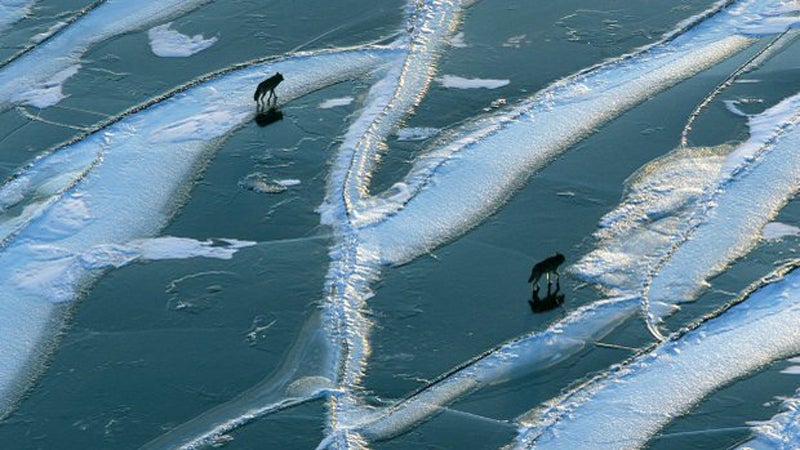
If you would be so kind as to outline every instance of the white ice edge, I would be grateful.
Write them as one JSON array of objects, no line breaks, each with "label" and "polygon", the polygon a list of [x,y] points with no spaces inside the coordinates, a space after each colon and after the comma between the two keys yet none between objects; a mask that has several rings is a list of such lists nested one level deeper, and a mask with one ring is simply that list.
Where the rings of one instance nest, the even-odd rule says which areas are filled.
[{"label": "white ice edge", "polygon": [[[359,215],[360,235],[385,264],[404,263],[461,234],[495,211],[521,183],[572,144],[594,131],[597,127],[647,98],[742,50],[753,42],[752,38],[731,34],[741,22],[741,14],[725,9],[671,41],[651,47],[643,52],[599,66],[592,70],[556,83],[516,108],[474,122],[434,144],[435,148],[418,159],[406,178],[384,194],[363,201],[370,207]],[[771,6],[745,0],[749,19]]]},{"label": "white ice edge", "polygon": [[[39,160],[0,190],[4,199],[35,198],[33,202],[20,209],[26,218],[6,217],[14,226],[5,225],[6,243],[0,255],[0,350],[0,415],[6,415],[31,376],[32,367],[47,351],[46,344],[59,327],[61,307],[57,303],[71,299],[100,272],[82,264],[65,271],[45,253],[37,252],[36,246],[50,245],[72,254],[81,254],[87,249],[105,245],[126,245],[132,241],[153,236],[163,227],[190,180],[218,140],[253,116],[252,87],[276,71],[289,75],[277,90],[281,98],[288,101],[328,85],[364,75],[395,56],[396,50],[374,49],[308,53],[250,66],[199,84],[127,117]],[[65,161],[70,167],[64,174],[57,169]]]},{"label": "white ice edge", "polygon": [[800,350],[800,329],[796,326],[800,318],[800,271],[795,270],[780,280],[760,287],[742,302],[684,334],[677,334],[650,352],[623,365],[612,368],[609,372],[548,403],[544,410],[535,410],[519,419],[521,427],[513,448],[524,449],[536,448],[609,449],[642,447],[650,437],[676,417],[686,412],[715,390],[772,362],[797,354]]},{"label": "white ice edge", "polygon": [[[639,297],[631,294],[622,298],[597,302],[577,310],[545,331],[517,339],[500,347],[448,374],[399,404],[366,417],[355,429],[359,434],[370,439],[386,439],[402,433],[441,410],[445,406],[477,389],[512,378],[516,374],[529,374],[544,369],[573,355],[585,346],[600,339],[638,311]],[[754,139],[759,139],[762,145],[755,147],[753,139],[742,145],[761,155],[760,165],[767,159],[781,163],[787,156],[779,151],[789,152],[796,147],[798,131],[796,127],[786,127],[788,105],[798,97],[792,97],[763,113],[761,119],[769,117],[772,121],[760,120],[761,127],[771,130],[772,134],[754,133]],[[742,217],[749,220],[733,221],[730,232],[749,236],[747,225],[752,224],[756,227],[773,215],[774,211],[762,211],[760,216],[732,211],[726,212],[725,218]],[[660,318],[675,312],[675,307],[664,302],[653,303],[654,313]],[[776,167],[767,166],[762,169],[754,168],[750,171],[739,171],[739,176],[767,174]],[[786,198],[786,188],[792,189],[791,183],[785,186],[779,184],[773,194],[777,199]],[[711,255],[724,259],[718,264],[728,264],[729,254],[711,251]],[[749,198],[745,193],[737,190],[731,196]],[[703,235],[705,240],[712,240],[715,234]],[[775,202],[762,199],[764,204],[775,206]],[[727,242],[720,240],[717,246],[726,247]],[[694,181],[696,173],[689,171],[688,175]],[[680,261],[676,264],[686,266],[687,261]],[[763,150],[771,142],[775,147]],[[793,167],[784,165],[784,169],[791,171]],[[741,157],[741,151],[732,153]],[[756,180],[749,185],[760,183]],[[757,234],[751,239],[758,240]]]},{"label": "white ice edge", "polygon": [[117,0],[108,0],[95,7],[66,27],[61,29],[38,45],[34,47],[0,68],[0,109],[4,109],[15,103],[25,103],[40,107],[50,106],[61,100],[58,96],[48,96],[46,101],[42,98],[37,99],[36,93],[46,85],[53,87],[56,83],[59,87],[68,77],[63,76],[69,68],[79,66],[81,56],[92,46],[115,36],[154,25],[186,13],[207,3],[212,0],[143,0],[139,1]]}]

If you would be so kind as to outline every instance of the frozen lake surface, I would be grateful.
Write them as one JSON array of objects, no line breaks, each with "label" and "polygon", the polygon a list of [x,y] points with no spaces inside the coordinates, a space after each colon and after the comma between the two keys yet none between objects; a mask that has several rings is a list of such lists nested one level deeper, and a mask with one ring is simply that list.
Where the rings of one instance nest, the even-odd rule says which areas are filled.
[{"label": "frozen lake surface", "polygon": [[[800,51],[797,0],[586,1],[530,2],[521,0],[317,1],[0,0],[0,229],[0,449],[162,448],[197,447],[313,449],[524,448],[792,448],[800,446],[797,422],[800,289],[800,204],[794,199],[800,179]],[[531,311],[530,266],[558,251],[566,256],[558,288],[564,304],[543,314]],[[257,83],[276,71],[286,79],[276,90],[281,117],[267,126],[257,124],[252,94]]]}]

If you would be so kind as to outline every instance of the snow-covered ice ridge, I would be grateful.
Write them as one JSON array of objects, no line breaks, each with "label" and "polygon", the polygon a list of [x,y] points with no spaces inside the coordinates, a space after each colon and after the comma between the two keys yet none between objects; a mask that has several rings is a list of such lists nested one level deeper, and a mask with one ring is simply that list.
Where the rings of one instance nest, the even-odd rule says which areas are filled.
[{"label": "snow-covered ice ridge", "polygon": [[[6,415],[35,372],[36,366],[47,352],[50,337],[59,330],[64,304],[101,273],[85,255],[86,249],[129,247],[131,242],[156,235],[166,222],[193,176],[219,141],[254,115],[251,87],[276,71],[293,75],[278,87],[280,96],[288,101],[323,87],[345,80],[363,77],[398,54],[396,49],[376,48],[303,53],[245,65],[180,89],[174,94],[134,109],[91,133],[38,159],[0,188],[3,216],[0,225],[2,232],[0,313],[0,415]],[[64,255],[84,255],[68,264],[64,264]],[[57,248],[57,252],[42,251],[43,248]]]},{"label": "snow-covered ice ridge", "polygon": [[741,1],[720,10],[698,23],[684,25],[682,32],[638,52],[593,67],[557,82],[518,105],[480,118],[454,131],[444,133],[414,163],[408,175],[385,192],[362,200],[353,216],[363,239],[385,264],[402,264],[460,235],[498,209],[520,184],[559,154],[606,122],[651,96],[739,52],[754,42],[754,36],[735,33],[746,24],[757,23],[757,17],[772,17],[779,1],[767,2]]}]

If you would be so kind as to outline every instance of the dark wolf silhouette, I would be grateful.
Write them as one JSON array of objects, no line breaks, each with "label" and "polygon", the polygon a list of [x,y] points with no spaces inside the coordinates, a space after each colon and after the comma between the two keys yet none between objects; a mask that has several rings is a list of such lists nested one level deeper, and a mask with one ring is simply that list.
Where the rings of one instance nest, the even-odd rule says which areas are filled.
[{"label": "dark wolf silhouette", "polygon": [[544,298],[539,298],[539,287],[537,283],[534,287],[531,300],[529,300],[529,304],[533,313],[540,313],[549,311],[556,308],[562,304],[563,304],[565,296],[560,293],[560,282],[556,281],[556,288],[555,292],[551,292],[551,284],[548,282],[547,292]]},{"label": "dark wolf silhouette", "polygon": [[543,260],[533,266],[531,274],[529,278],[528,283],[534,282],[534,288],[538,288],[538,282],[542,275],[546,275],[548,286],[550,283],[550,273],[556,274],[557,280],[560,280],[560,276],[557,270],[560,265],[565,261],[565,256],[559,253],[555,253],[554,255]]},{"label": "dark wolf silhouette", "polygon": [[[277,72],[276,74],[259,83],[254,94],[254,99],[257,103],[258,112],[261,112],[264,108],[270,104],[271,99],[273,102],[273,106],[277,104],[277,96],[273,90],[284,80],[284,78],[281,73]],[[264,97],[267,93],[269,94],[265,105],[263,101]]]}]

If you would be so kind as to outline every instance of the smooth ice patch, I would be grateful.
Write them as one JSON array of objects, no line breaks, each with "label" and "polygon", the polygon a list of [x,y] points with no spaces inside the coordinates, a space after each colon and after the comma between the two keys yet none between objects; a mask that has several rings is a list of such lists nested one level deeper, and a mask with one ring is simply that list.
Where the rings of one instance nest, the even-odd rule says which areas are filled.
[{"label": "smooth ice patch", "polygon": [[467,78],[451,75],[445,75],[436,79],[444,88],[463,89],[477,89],[481,88],[488,89],[496,89],[510,84],[510,80],[506,79],[491,79]]},{"label": "smooth ice patch", "polygon": [[763,227],[762,234],[762,238],[766,240],[780,240],[787,237],[800,235],[800,228],[795,226],[777,222],[770,222]]},{"label": "smooth ice patch", "polygon": [[281,180],[276,180],[276,183],[282,186],[287,187],[296,186],[301,184],[301,180],[297,179],[283,179]]},{"label": "smooth ice patch", "polygon": [[780,371],[780,373],[784,374],[795,375],[800,375],[800,366],[790,366]]},{"label": "smooth ice patch", "polygon": [[410,128],[401,128],[396,133],[398,141],[420,141],[428,139],[439,133],[440,129],[429,127],[412,127]]},{"label": "smooth ice patch", "polygon": [[152,52],[156,55],[162,57],[187,57],[193,55],[209,48],[217,42],[218,37],[212,37],[207,39],[201,34],[190,36],[183,34],[175,30],[171,29],[172,22],[154,27],[148,30],[148,36]]},{"label": "smooth ice patch", "polygon": [[354,97],[344,97],[329,99],[324,101],[318,105],[318,108],[323,109],[329,109],[337,107],[350,105],[354,101]]}]

